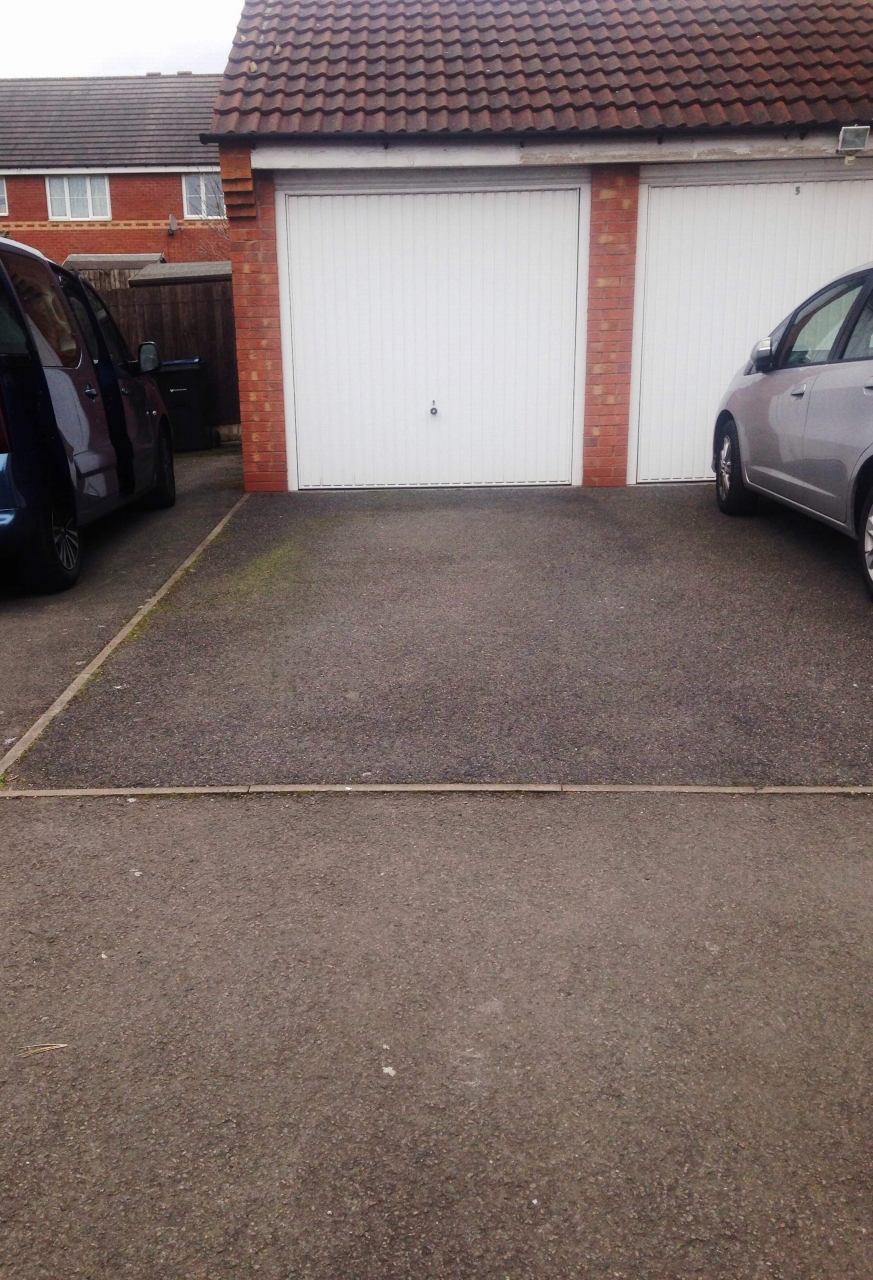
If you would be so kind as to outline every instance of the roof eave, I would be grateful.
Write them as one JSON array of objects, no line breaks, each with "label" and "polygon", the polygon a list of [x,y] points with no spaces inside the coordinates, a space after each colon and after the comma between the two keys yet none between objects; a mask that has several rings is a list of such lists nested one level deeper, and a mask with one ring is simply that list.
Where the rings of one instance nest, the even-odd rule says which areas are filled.
[{"label": "roof eave", "polygon": [[669,137],[696,137],[742,135],[798,137],[803,138],[812,132],[835,131],[845,125],[873,123],[873,119],[854,117],[825,122],[754,125],[684,126],[627,129],[557,130],[446,131],[361,132],[257,132],[211,132],[198,135],[202,144],[249,146],[295,143],[348,144],[352,142],[431,142],[443,144],[447,142],[544,141],[639,139],[659,140]]}]

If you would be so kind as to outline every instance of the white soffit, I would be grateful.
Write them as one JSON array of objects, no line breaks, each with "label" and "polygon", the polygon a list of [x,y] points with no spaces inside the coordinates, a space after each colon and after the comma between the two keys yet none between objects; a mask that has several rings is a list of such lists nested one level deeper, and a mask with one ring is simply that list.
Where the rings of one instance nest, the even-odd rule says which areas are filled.
[{"label": "white soffit", "polygon": [[354,142],[257,142],[252,152],[252,168],[266,170],[292,170],[411,169],[552,166],[628,163],[655,164],[696,163],[729,161],[829,159],[835,156],[838,139],[837,131],[818,131],[802,137],[727,135],[715,137],[617,139],[455,142],[440,143],[363,140]]}]

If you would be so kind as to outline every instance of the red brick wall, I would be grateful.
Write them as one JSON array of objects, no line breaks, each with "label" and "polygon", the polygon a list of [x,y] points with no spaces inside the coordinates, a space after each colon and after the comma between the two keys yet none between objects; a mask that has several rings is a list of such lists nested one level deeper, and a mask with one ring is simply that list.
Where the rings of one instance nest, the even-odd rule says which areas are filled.
[{"label": "red brick wall", "polygon": [[90,222],[54,222],[49,220],[45,179],[39,176],[9,176],[6,181],[9,217],[0,217],[0,230],[62,262],[71,253],[163,253],[169,261],[225,260],[229,257],[228,233],[225,223],[190,221],[172,237],[167,234],[170,213],[183,225],[182,174],[109,174],[111,220]]},{"label": "red brick wall", "polygon": [[592,486],[618,486],[626,484],[631,380],[631,354],[633,321],[639,179],[639,166],[593,166],[592,170],[587,352],[587,370],[583,461],[583,483]]},{"label": "red brick wall", "polygon": [[285,491],[288,487],[280,326],[274,184],[271,174],[255,174],[254,193],[258,216],[232,216],[229,225],[233,272],[245,486],[247,491]]}]

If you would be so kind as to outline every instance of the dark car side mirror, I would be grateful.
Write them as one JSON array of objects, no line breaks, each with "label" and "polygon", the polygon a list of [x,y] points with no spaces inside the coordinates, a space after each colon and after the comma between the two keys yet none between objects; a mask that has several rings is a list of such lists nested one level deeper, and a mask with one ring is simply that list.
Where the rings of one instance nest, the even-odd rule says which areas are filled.
[{"label": "dark car side mirror", "polygon": [[770,338],[769,336],[756,343],[751,354],[751,362],[756,372],[765,373],[771,370],[774,365],[774,355]]},{"label": "dark car side mirror", "polygon": [[153,341],[147,341],[140,344],[138,354],[138,366],[141,373],[151,374],[159,371],[161,367],[161,361],[157,346]]}]

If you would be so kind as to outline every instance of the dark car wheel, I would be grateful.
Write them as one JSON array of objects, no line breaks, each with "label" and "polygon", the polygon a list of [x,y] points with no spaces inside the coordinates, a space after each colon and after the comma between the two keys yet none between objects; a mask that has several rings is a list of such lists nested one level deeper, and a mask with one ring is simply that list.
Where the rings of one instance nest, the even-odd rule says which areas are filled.
[{"label": "dark car wheel", "polygon": [[869,593],[873,598],[873,488],[872,486],[862,505],[858,529],[858,545],[859,563],[863,579]]},{"label": "dark car wheel", "polygon": [[731,419],[727,419],[720,430],[717,440],[716,463],[716,495],[719,508],[723,513],[733,515],[752,514],[757,504],[757,496],[747,488],[742,473],[738,434],[735,422]]},{"label": "dark car wheel", "polygon": [[174,506],[176,498],[173,449],[170,433],[168,427],[161,427],[156,449],[155,472],[155,484],[146,497],[146,502],[151,508],[166,509]]},{"label": "dark car wheel", "polygon": [[78,519],[73,495],[59,492],[44,499],[38,518],[36,533],[18,561],[18,576],[25,590],[40,592],[58,592],[72,587],[79,578],[82,558]]}]

